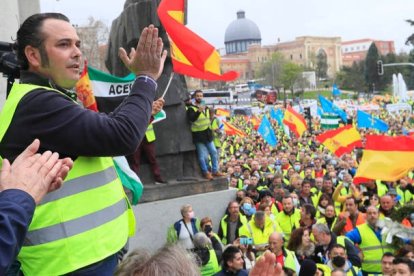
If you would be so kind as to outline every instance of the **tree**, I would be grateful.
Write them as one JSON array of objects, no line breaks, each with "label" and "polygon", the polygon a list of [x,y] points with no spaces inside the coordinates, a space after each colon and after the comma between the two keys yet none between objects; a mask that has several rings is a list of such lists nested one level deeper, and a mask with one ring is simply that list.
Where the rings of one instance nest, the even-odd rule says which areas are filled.
[{"label": "tree", "polygon": [[326,52],[322,49],[320,49],[316,57],[316,75],[318,79],[319,80],[328,78],[327,77],[327,68],[328,70],[327,56]]},{"label": "tree", "polygon": [[[411,67],[410,67],[407,75],[405,76],[408,76],[407,87],[410,90],[414,89],[414,69]],[[414,63],[414,49],[412,49],[409,54],[408,58],[408,62],[413,63]],[[414,34],[413,35],[414,37]]]},{"label": "tree", "polygon": [[344,66],[338,74],[337,73],[336,80],[338,86],[346,90],[356,91],[356,92],[360,91],[364,91],[365,86],[364,73],[364,62],[360,61],[361,62],[354,62],[351,67]]},{"label": "tree", "polygon": [[[296,64],[291,62],[288,62],[284,64],[282,72],[281,79],[285,91],[287,90],[285,89],[290,89],[292,94],[292,100],[294,97],[294,86],[298,79],[302,77],[301,74],[303,70],[300,66]],[[286,94],[285,97],[286,99]]]},{"label": "tree", "polygon": [[277,90],[278,96],[279,98],[279,93],[280,87],[284,86],[283,85],[281,79],[283,66],[286,62],[284,58],[281,53],[275,52],[277,53],[273,53],[271,59],[261,65],[255,77],[257,78],[261,78],[265,79],[263,83],[271,86],[275,89]]},{"label": "tree", "polygon": [[[407,39],[405,43],[406,43],[406,45],[412,44],[410,45],[414,46],[414,33],[410,35]],[[407,24],[408,23],[412,26],[414,26],[414,21],[412,20],[406,20]]]},{"label": "tree", "polygon": [[109,30],[107,26],[100,20],[96,20],[92,17],[88,17],[88,24],[84,26],[75,26],[77,30],[78,35],[81,41],[81,49],[84,57],[88,60],[88,64],[92,66],[101,70],[106,70],[103,60],[100,55],[100,46],[101,46],[107,43],[109,35]]},{"label": "tree", "polygon": [[376,47],[375,43],[372,43],[368,50],[368,52],[365,61],[364,73],[366,85],[368,86],[368,91],[374,91],[375,89],[379,90],[380,78],[377,71],[377,62],[380,58],[377,47]]}]

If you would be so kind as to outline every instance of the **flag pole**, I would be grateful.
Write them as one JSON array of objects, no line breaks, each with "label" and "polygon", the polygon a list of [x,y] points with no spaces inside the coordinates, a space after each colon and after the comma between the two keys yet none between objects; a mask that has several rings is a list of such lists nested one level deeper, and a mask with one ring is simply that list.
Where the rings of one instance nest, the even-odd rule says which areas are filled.
[{"label": "flag pole", "polygon": [[174,72],[172,72],[170,76],[169,80],[163,93],[161,97],[162,98],[164,98],[172,81],[174,74]]}]

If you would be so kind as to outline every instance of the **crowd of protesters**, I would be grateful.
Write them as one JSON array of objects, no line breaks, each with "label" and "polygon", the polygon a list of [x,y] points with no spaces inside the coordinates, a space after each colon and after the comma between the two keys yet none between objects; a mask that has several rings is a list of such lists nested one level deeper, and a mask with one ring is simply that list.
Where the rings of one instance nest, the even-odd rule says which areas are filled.
[{"label": "crowd of protesters", "polygon": [[[388,243],[382,232],[385,218],[391,218],[400,208],[412,206],[414,197],[413,172],[398,181],[388,182],[378,179],[356,184],[352,183],[362,156],[362,148],[337,157],[316,139],[317,135],[323,132],[317,119],[313,119],[312,130],[299,138],[279,127],[276,120],[271,121],[279,143],[274,147],[269,146],[257,131],[257,125],[246,117],[238,115],[226,119],[248,136],[227,135],[223,132],[219,137],[221,144],[219,157],[221,170],[226,173],[230,187],[234,189],[234,200],[229,202],[221,220],[213,225],[211,218],[205,217],[200,220],[196,217],[190,205],[184,205],[181,210],[182,218],[168,229],[168,242],[180,244],[195,255],[203,275],[246,275],[265,252],[270,250],[276,257],[275,261],[284,269],[281,275],[413,275],[414,248],[412,239],[394,238],[393,243]],[[375,112],[377,116],[387,121],[390,126],[389,135],[400,135],[410,127],[411,119],[408,113],[390,116],[384,110]],[[414,214],[407,214],[403,221],[408,233],[414,224]],[[366,133],[375,133],[371,130],[359,129],[363,140]],[[407,270],[409,274],[401,274],[400,267]]]}]

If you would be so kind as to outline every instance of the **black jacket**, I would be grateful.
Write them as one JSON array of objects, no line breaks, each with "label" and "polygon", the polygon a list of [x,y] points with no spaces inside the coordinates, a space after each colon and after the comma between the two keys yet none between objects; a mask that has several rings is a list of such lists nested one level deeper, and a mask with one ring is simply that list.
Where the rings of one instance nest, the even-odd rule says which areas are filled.
[{"label": "black jacket", "polygon": [[[156,84],[149,80],[137,79],[133,85],[131,93],[114,112],[109,114],[97,113],[86,109],[75,103],[68,97],[56,92],[45,89],[38,89],[24,96],[18,105],[11,123],[0,145],[0,155],[12,161],[36,138],[40,138],[40,153],[49,150],[58,152],[61,158],[68,157],[75,159],[79,156],[115,156],[133,154],[145,134],[150,119],[153,100],[155,96]],[[36,74],[29,72],[21,72],[21,82],[50,87],[54,84]],[[64,93],[68,93],[65,89],[55,87]]]}]

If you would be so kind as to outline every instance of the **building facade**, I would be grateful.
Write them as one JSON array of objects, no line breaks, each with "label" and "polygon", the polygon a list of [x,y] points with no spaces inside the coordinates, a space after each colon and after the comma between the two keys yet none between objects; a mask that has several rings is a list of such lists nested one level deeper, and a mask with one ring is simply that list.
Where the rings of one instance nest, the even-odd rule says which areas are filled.
[{"label": "building facade", "polygon": [[243,53],[247,52],[249,45],[256,44],[260,45],[261,41],[261,35],[260,31],[258,27],[254,22],[250,20],[245,17],[245,12],[241,10],[237,12],[237,19],[230,23],[225,32],[225,38],[224,40],[225,44],[226,54],[236,54]]},{"label": "building facade", "polygon": [[390,53],[395,53],[394,41],[385,41],[369,39],[360,39],[358,40],[346,41],[342,43],[341,47],[342,57],[343,66],[352,66],[353,62],[359,62],[365,60],[368,50],[372,43],[376,43],[375,44],[378,50],[381,55],[386,55]]}]

